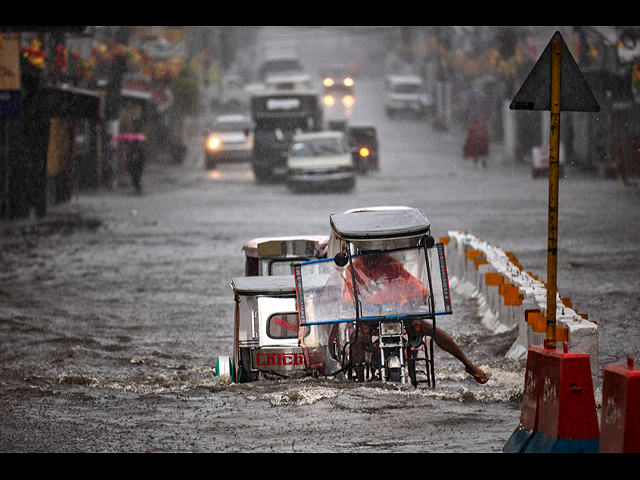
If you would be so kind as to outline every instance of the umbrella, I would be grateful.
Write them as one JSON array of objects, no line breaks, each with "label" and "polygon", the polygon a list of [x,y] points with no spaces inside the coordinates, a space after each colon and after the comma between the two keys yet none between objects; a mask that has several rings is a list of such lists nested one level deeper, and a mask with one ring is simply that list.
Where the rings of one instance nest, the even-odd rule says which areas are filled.
[{"label": "umbrella", "polygon": [[130,141],[133,142],[138,141],[142,142],[147,140],[146,136],[141,133],[123,133],[113,136],[111,141],[122,142]]}]

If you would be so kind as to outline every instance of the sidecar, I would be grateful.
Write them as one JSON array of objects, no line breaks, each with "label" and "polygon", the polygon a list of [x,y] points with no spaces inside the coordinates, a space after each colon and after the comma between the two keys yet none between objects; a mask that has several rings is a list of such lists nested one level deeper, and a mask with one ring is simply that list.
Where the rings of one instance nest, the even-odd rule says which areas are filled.
[{"label": "sidecar", "polygon": [[[245,243],[242,249],[245,255],[245,277],[234,278],[231,283],[236,307],[234,318],[234,347],[232,356],[223,356],[218,359],[215,371],[218,376],[229,375],[235,383],[252,382],[266,376],[296,376],[323,372],[321,357],[327,350],[327,341],[316,337],[324,330],[316,327],[299,328],[299,322],[292,265],[297,262],[313,260],[326,257],[328,236],[318,235],[266,237],[255,238]],[[309,350],[305,345],[305,339],[311,339],[315,347]]]},{"label": "sidecar", "polygon": [[[326,338],[322,338],[322,328],[307,326],[300,328],[295,289],[294,276],[258,276],[234,278],[231,283],[235,302],[234,329],[234,350],[231,357],[219,357],[215,372],[220,376],[229,375],[232,381],[239,383],[253,382],[265,377],[286,377],[305,376],[310,373],[324,374],[323,359],[328,353],[328,343]],[[307,346],[306,341],[311,343],[312,347]]]},{"label": "sidecar", "polygon": [[[435,243],[430,231],[430,222],[421,210],[407,207],[381,207],[355,210],[330,216],[331,232],[328,248],[328,258],[295,264],[294,269],[300,326],[321,328],[328,333],[330,357],[340,365],[340,371],[350,378],[360,381],[370,380],[410,382],[415,386],[422,382],[435,386],[433,348],[433,338],[427,340],[428,326],[436,327],[436,317],[452,313],[443,244]],[[308,346],[314,346],[311,341],[306,341]],[[325,372],[331,372],[325,364]]]}]

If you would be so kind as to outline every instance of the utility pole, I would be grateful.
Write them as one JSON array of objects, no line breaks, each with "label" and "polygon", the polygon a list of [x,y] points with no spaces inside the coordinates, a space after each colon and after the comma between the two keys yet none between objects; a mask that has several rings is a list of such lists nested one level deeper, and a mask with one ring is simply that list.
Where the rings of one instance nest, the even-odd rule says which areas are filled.
[{"label": "utility pole", "polygon": [[[127,67],[127,61],[125,57],[121,56],[116,56],[107,73],[107,85],[105,99],[105,119],[107,127],[107,135],[109,137],[118,133],[119,126],[118,122],[121,102],[121,93],[123,82]],[[131,26],[115,26],[109,27],[108,42],[115,44],[128,45],[130,37],[135,27]]]}]

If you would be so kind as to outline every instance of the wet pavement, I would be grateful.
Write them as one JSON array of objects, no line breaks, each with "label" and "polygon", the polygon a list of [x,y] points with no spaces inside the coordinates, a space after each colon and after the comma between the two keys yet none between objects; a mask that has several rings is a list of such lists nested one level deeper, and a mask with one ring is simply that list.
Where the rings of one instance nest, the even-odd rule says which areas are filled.
[{"label": "wet pavement", "polygon": [[[431,221],[435,238],[451,230],[465,230],[516,255],[526,270],[546,277],[547,180],[533,180],[526,165],[504,164],[497,146],[486,170],[461,159],[461,132],[435,132],[425,122],[384,120],[382,110],[370,105],[365,120],[377,123],[382,150],[381,171],[360,177],[354,194],[291,194],[283,184],[256,184],[247,165],[227,166],[205,172],[196,136],[185,165],[175,166],[152,160],[143,179],[144,195],[134,195],[125,178],[115,190],[78,194],[70,203],[53,207],[46,219],[1,224],[0,270],[0,452],[500,452],[519,421],[524,364],[503,359],[517,332],[495,335],[480,324],[474,299],[453,296],[454,315],[439,323],[492,378],[484,387],[476,384],[453,358],[436,351],[436,388],[376,384],[359,385],[333,379],[272,380],[245,385],[223,383],[211,373],[218,356],[231,354],[233,306],[230,278],[244,274],[243,243],[252,238],[272,235],[329,234],[329,214],[363,206],[404,205],[422,208]],[[558,287],[562,297],[570,297],[576,309],[598,323],[600,365],[626,362],[626,355],[640,356],[640,330],[636,318],[639,296],[640,191],[635,183],[629,186],[569,169],[561,182]],[[376,79],[361,87],[362,98],[374,98],[380,83]]]}]

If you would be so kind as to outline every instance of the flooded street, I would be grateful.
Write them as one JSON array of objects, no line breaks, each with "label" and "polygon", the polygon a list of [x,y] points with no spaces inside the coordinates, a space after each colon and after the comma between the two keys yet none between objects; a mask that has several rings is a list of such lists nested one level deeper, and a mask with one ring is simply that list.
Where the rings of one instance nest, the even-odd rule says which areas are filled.
[{"label": "flooded street", "polygon": [[[69,203],[53,207],[45,219],[0,223],[0,452],[370,452],[499,453],[519,423],[525,363],[505,360],[505,354],[517,337],[516,331],[496,335],[481,324],[475,299],[452,292],[453,314],[438,320],[438,325],[450,333],[470,358],[491,375],[487,385],[477,385],[456,360],[436,348],[436,388],[376,383],[359,384],[328,378],[262,381],[250,384],[231,384],[213,376],[217,356],[232,354],[234,302],[230,279],[244,274],[243,243],[255,237],[330,234],[329,215],[354,208],[385,205],[406,205],[424,210],[436,239],[451,230],[466,231],[515,254],[525,270],[546,278],[548,181],[533,179],[528,166],[502,162],[500,145],[494,145],[486,169],[462,159],[463,131],[433,131],[428,122],[384,117],[381,77],[360,81],[353,113],[354,123],[376,125],[381,148],[380,171],[359,177],[353,194],[292,194],[282,183],[256,183],[248,164],[228,165],[205,171],[199,131],[208,118],[194,118],[189,154],[183,165],[170,165],[151,159],[143,180],[144,195],[136,196],[125,178],[115,190],[79,194]],[[640,328],[636,319],[640,298],[640,188],[567,169],[560,185],[558,289],[563,298],[570,297],[576,309],[598,323],[600,374],[608,363],[625,363],[628,354],[640,359]]]},{"label": "flooded street", "polygon": [[[328,212],[375,201],[367,197],[314,195],[292,197],[282,185],[255,186],[243,166],[222,170],[223,179],[213,181],[206,172],[187,169],[179,187],[167,180],[182,176],[180,169],[162,166],[149,169],[145,196],[130,196],[127,189],[83,197],[52,212],[46,221],[18,224],[4,231],[2,265],[3,304],[0,317],[3,338],[0,377],[3,425],[0,441],[2,451],[112,452],[311,451],[359,452],[378,448],[388,451],[500,451],[518,420],[523,365],[505,363],[501,358],[512,343],[516,333],[497,337],[482,330],[472,299],[454,298],[454,315],[441,323],[473,358],[493,376],[488,385],[478,386],[448,355],[437,351],[437,388],[376,384],[358,385],[333,379],[277,380],[232,386],[214,377],[212,369],[218,356],[231,354],[233,299],[229,281],[243,272],[242,243],[255,235],[326,231]],[[363,178],[360,189],[375,191],[378,178]],[[288,203],[281,217],[275,213]],[[268,218],[282,218],[281,225]]]}]

